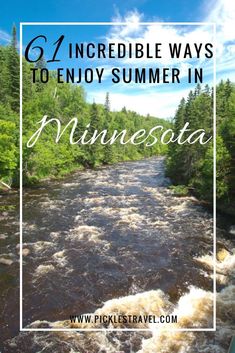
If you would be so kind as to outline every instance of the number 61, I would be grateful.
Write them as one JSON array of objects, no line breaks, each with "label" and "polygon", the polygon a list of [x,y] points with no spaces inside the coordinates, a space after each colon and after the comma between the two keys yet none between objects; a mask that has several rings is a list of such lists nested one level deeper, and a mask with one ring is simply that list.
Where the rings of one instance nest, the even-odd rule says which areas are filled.
[{"label": "number 61", "polygon": [[[43,57],[44,51],[43,47],[39,46],[33,46],[31,49],[32,44],[39,38],[43,38],[46,43],[47,41],[47,37],[43,35],[39,35],[31,40],[27,46],[25,50],[25,59],[29,62],[33,63],[38,61]],[[52,44],[56,46],[53,56],[51,60],[47,60],[47,62],[58,62],[62,60],[56,59],[56,57],[57,53],[63,41],[65,36],[63,35],[61,35],[57,41]],[[37,58],[35,60],[31,60],[29,57],[29,50],[39,49],[39,54]]]}]

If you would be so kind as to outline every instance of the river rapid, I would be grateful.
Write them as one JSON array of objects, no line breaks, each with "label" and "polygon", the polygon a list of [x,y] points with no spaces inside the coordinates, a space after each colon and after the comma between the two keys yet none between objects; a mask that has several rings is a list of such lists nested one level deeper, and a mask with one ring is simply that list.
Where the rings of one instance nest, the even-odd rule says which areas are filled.
[{"label": "river rapid", "polygon": [[[18,194],[14,192],[0,197],[1,212],[0,217],[0,271],[2,327],[0,351],[4,353],[64,352],[69,353],[106,353],[128,352],[149,353],[226,353],[235,328],[234,239],[228,232],[229,221],[218,216],[217,235],[217,332],[170,332],[165,329],[186,328],[209,328],[213,326],[213,283],[212,279],[213,225],[212,214],[193,197],[176,197],[169,188],[170,182],[165,176],[164,158],[158,157],[140,161],[123,163],[75,173],[59,181],[49,181],[34,189],[25,189],[23,193],[23,325],[32,328],[70,328],[69,315],[92,313],[101,315],[113,313],[136,315],[178,314],[178,324],[165,324],[158,330],[155,324],[126,325],[125,328],[147,328],[151,331],[125,332],[46,332],[42,333],[18,332],[19,291],[18,287],[19,263],[19,251]],[[79,324],[78,328],[102,328],[101,324]],[[11,209],[10,205],[17,205],[16,209]],[[115,328],[122,327],[116,323]]]}]

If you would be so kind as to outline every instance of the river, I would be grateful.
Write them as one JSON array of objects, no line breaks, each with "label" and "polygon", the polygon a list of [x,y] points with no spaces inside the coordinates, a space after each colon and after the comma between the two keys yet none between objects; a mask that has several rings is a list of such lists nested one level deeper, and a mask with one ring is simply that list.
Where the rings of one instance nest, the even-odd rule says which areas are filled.
[{"label": "river", "polygon": [[[179,320],[178,324],[165,324],[167,328],[196,328],[213,327],[213,283],[212,278],[213,220],[210,211],[205,209],[195,197],[176,197],[169,188],[170,182],[165,176],[164,158],[157,157],[140,161],[120,163],[91,170],[76,172],[61,180],[44,182],[41,186],[33,189],[24,189],[23,224],[23,322],[24,326],[40,328],[67,327],[70,315],[88,313],[106,314],[112,312],[126,314],[164,314],[177,313]],[[153,324],[141,325],[137,328],[149,328],[150,332],[102,332],[18,333],[19,294],[18,289],[19,259],[18,193],[13,192],[8,195],[1,195],[0,236],[1,255],[0,260],[1,308],[3,328],[1,335],[1,353],[21,352],[28,353],[76,352],[87,353],[99,352],[180,353],[226,353],[234,327],[235,299],[234,272],[234,241],[228,231],[227,221],[219,217],[217,233],[217,250],[219,254],[217,265],[218,277],[217,313],[218,331],[214,333],[171,332],[156,330]],[[8,205],[18,205],[14,210]],[[92,328],[87,324],[82,328]]]}]

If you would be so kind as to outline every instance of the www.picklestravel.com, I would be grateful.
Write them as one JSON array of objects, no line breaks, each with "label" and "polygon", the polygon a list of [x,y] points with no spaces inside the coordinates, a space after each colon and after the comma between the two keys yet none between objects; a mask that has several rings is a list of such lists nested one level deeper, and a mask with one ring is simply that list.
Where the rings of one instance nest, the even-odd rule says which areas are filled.
[{"label": "www.picklestravel.com", "polygon": [[70,319],[71,323],[78,323],[83,324],[81,323],[96,324],[103,324],[107,325],[112,324],[130,324],[147,323],[164,324],[168,323],[170,324],[179,322],[177,320],[177,315],[162,315],[158,316],[152,315],[99,315],[85,314],[83,315],[70,315]]}]

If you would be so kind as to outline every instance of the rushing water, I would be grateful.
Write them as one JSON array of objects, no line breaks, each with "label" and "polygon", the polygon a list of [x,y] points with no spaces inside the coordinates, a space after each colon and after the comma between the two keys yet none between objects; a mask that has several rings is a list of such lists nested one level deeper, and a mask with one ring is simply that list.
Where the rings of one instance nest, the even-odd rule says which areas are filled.
[{"label": "rushing water", "polygon": [[[179,324],[165,324],[169,327],[212,327],[213,310],[212,281],[213,220],[211,215],[194,197],[175,197],[169,187],[169,181],[164,175],[164,160],[159,157],[146,160],[122,163],[111,166],[76,173],[62,180],[46,182],[41,187],[24,191],[23,255],[23,326],[36,327],[69,327],[69,317],[73,314],[93,313],[104,314],[114,313],[131,314],[164,314],[177,313]],[[2,252],[0,260],[0,281],[2,292],[1,311],[3,315],[3,331],[1,335],[3,352],[22,352],[27,353],[42,352],[118,352],[201,353],[225,353],[233,330],[235,306],[234,298],[235,288],[232,284],[234,267],[233,245],[225,227],[219,227],[217,233],[220,256],[217,266],[219,293],[217,297],[218,333],[201,333],[154,331],[154,324],[140,324],[139,328],[151,328],[151,332],[30,333],[18,333],[18,274],[19,262],[18,227],[17,210],[6,208],[0,217],[0,243]],[[0,205],[16,204],[18,195],[13,193],[0,199]]]}]

